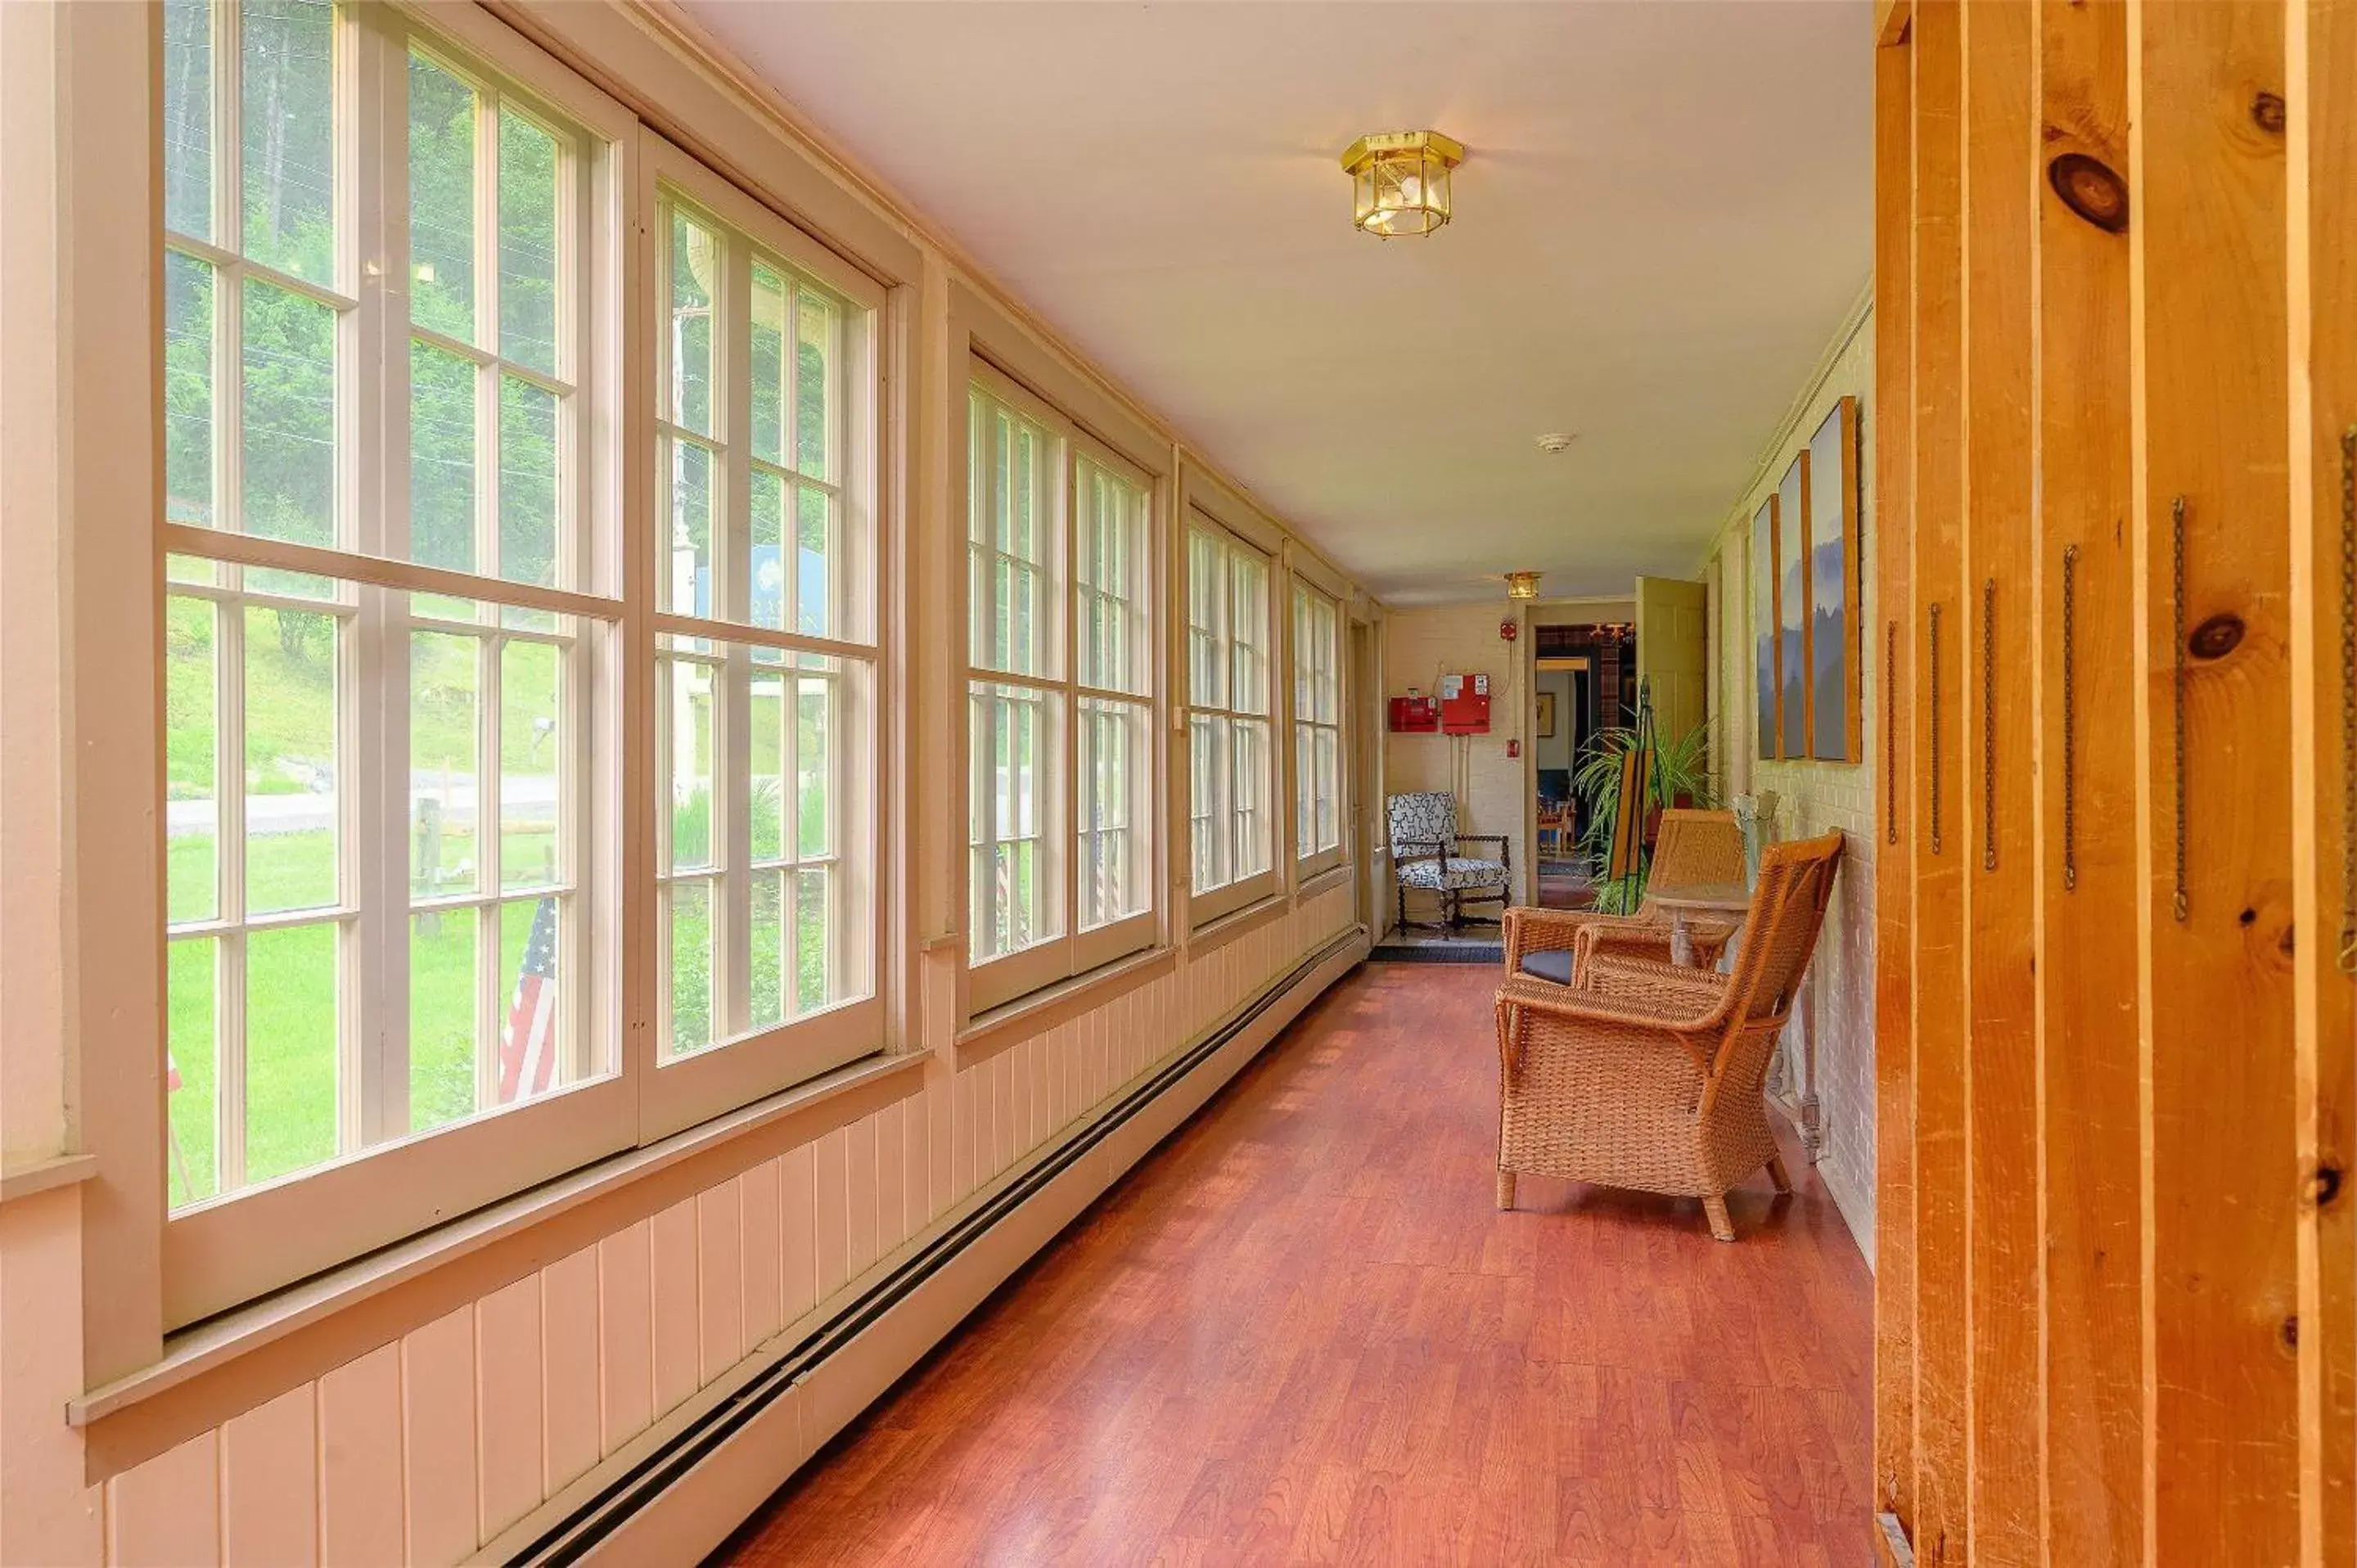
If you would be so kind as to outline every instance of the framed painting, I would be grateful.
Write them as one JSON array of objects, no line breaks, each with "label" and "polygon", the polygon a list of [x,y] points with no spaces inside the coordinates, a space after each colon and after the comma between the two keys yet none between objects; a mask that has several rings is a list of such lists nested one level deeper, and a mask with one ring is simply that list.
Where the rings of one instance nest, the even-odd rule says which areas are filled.
[{"label": "framed painting", "polygon": [[1749,552],[1751,595],[1750,624],[1755,652],[1756,732],[1760,760],[1776,760],[1780,755],[1781,678],[1778,654],[1776,565],[1777,496],[1767,497],[1751,521]]},{"label": "framed painting", "polygon": [[1535,734],[1537,737],[1551,739],[1556,736],[1556,693],[1544,691],[1536,693]]},{"label": "framed painting", "polygon": [[1808,718],[1809,631],[1807,453],[1796,454],[1775,496],[1775,545],[1781,757],[1802,760],[1809,756]]},{"label": "framed painting", "polygon": [[1856,397],[1843,397],[1822,423],[1804,452],[1808,553],[1809,757],[1820,760],[1856,763],[1862,759],[1858,607],[1855,592],[1859,582],[1859,479],[1858,405]]}]

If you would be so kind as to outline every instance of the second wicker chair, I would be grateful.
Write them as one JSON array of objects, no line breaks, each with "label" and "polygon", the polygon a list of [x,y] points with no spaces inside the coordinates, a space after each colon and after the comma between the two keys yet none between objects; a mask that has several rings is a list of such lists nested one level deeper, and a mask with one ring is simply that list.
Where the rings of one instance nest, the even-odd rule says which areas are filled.
[{"label": "second wicker chair", "polygon": [[[1577,955],[1584,951],[1669,960],[1672,922],[1647,897],[1633,916],[1530,908],[1514,908],[1504,914],[1504,962],[1509,974],[1523,973],[1560,985],[1571,985]],[[1745,839],[1732,811],[1674,809],[1663,811],[1648,881],[1648,889],[1705,884],[1741,884],[1745,878]],[[1715,965],[1734,928],[1716,921],[1695,921],[1689,926],[1695,962],[1706,968]]]}]

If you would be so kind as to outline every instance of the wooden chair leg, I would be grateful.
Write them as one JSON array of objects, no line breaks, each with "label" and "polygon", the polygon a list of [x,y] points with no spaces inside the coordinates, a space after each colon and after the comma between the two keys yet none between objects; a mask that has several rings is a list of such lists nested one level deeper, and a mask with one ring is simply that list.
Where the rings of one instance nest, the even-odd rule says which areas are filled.
[{"label": "wooden chair leg", "polygon": [[1794,1190],[1791,1176],[1780,1153],[1770,1156],[1766,1164],[1766,1171],[1777,1193],[1789,1195]]},{"label": "wooden chair leg", "polygon": [[1705,1197],[1702,1200],[1711,1232],[1716,1240],[1724,1242],[1733,1242],[1736,1238],[1723,1195]]},{"label": "wooden chair leg", "polygon": [[1500,1167],[1497,1173],[1496,1183],[1496,1207],[1501,1210],[1512,1209],[1516,1195],[1516,1172]]}]

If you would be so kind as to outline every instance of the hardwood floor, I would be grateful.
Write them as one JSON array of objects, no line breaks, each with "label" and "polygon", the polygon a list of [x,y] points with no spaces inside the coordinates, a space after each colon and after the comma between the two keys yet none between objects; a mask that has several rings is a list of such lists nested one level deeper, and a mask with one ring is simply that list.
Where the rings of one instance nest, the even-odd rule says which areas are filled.
[{"label": "hardwood floor", "polygon": [[748,1564],[1472,1563],[1849,1565],[1869,1561],[1870,1280],[1839,1215],[1793,1145],[1797,1196],[1774,1204],[1765,1176],[1729,1200],[1740,1241],[1714,1243],[1695,1203],[1524,1178],[1516,1212],[1493,1208],[1495,1063],[1488,967],[1368,965],[1337,986],[1232,1086],[767,1505],[717,1559]]}]

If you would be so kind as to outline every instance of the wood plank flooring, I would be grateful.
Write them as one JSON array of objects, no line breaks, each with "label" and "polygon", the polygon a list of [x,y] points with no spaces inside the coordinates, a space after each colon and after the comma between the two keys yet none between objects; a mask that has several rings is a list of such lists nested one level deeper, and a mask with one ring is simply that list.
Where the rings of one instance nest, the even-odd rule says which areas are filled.
[{"label": "wood plank flooring", "polygon": [[1488,966],[1366,965],[1328,993],[1219,1099],[1090,1212],[766,1506],[716,1559],[742,1564],[1391,1563],[1848,1565],[1869,1561],[1870,1277],[1829,1197],[1789,1145],[1799,1193],[1777,1204],[1763,1176],[1729,1200],[1740,1241],[1714,1243],[1695,1203],[1524,1177],[1516,1212],[1493,1208],[1495,1063]]}]

